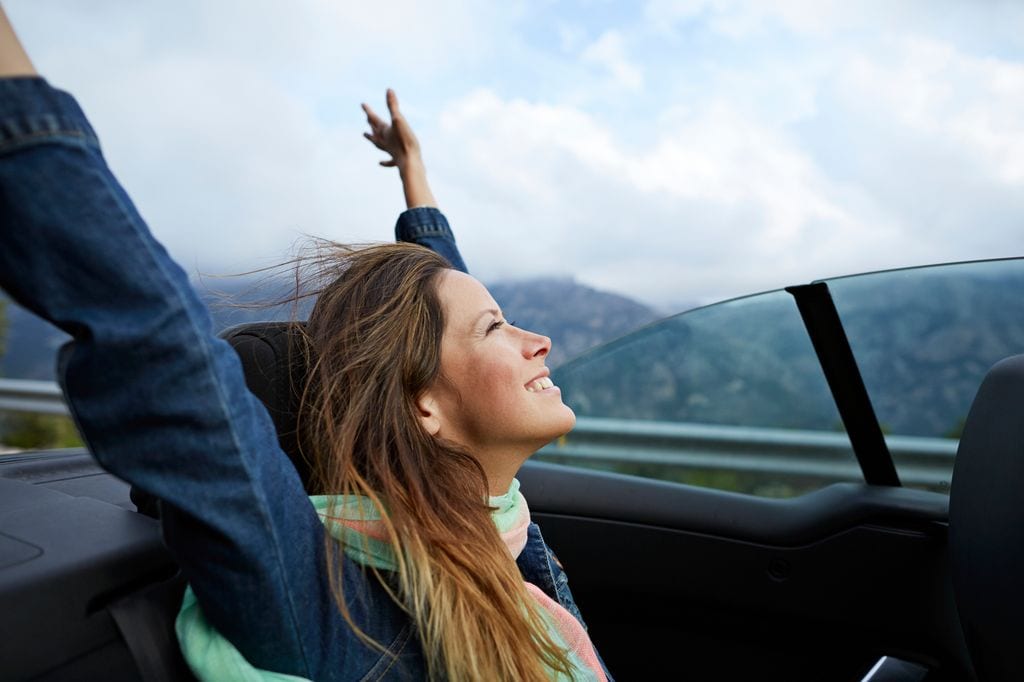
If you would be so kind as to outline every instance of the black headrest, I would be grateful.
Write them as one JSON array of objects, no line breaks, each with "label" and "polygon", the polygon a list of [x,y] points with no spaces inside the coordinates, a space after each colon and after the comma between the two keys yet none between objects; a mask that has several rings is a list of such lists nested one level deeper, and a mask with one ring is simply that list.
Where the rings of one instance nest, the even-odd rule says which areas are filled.
[{"label": "black headrest", "polygon": [[300,338],[296,331],[297,323],[281,322],[259,322],[236,325],[219,333],[234,349],[240,358],[244,375],[248,388],[266,407],[274,423],[282,449],[290,457],[305,485],[309,490],[310,464],[300,455],[297,428],[297,413],[302,389],[305,384],[306,366]]},{"label": "black headrest", "polygon": [[958,611],[968,647],[978,680],[1024,680],[1024,507],[1024,354],[1002,360],[990,370],[979,389],[966,421],[955,462],[950,498],[950,544],[952,576]]},{"label": "black headrest", "polygon": [[[259,322],[236,325],[219,333],[234,349],[240,358],[245,379],[249,390],[261,400],[268,410],[276,429],[281,447],[291,460],[307,490],[314,493],[310,486],[311,468],[300,452],[297,430],[297,412],[302,388],[305,384],[306,362],[299,337],[294,331],[299,323],[275,322]],[[160,516],[157,498],[133,486],[129,493],[139,512],[155,517]]]}]

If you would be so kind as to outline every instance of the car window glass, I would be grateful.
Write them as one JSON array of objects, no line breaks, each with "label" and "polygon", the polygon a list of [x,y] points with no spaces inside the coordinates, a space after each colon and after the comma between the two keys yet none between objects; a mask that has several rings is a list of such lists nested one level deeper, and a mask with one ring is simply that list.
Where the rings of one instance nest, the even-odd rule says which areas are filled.
[{"label": "car window glass", "polygon": [[793,297],[781,290],[705,307],[663,320],[591,352],[557,369],[553,376],[578,418],[577,429],[538,453],[541,459],[763,495],[790,497],[838,480],[863,480]]},{"label": "car window glass", "polygon": [[1024,352],[1024,259],[954,264],[885,272],[834,279],[827,282],[903,485],[947,492],[960,431],[975,394],[987,370],[1001,358]]}]

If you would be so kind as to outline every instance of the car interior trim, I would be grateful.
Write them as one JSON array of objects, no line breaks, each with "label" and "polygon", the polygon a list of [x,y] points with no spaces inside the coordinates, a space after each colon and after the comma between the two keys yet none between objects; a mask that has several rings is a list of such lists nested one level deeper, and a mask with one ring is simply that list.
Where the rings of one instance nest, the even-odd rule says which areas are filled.
[{"label": "car interior trim", "polygon": [[792,286],[785,288],[794,298],[817,356],[866,482],[871,485],[900,486],[900,481],[858,366],[827,284],[820,281],[805,285]]}]

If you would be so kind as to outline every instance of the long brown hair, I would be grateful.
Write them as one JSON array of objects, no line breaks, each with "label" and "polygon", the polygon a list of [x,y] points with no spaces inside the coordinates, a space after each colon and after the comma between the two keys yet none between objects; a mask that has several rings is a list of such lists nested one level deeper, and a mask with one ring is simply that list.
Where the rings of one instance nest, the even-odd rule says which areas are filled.
[{"label": "long brown hair", "polygon": [[[318,492],[369,497],[381,511],[398,567],[392,580],[377,572],[377,579],[409,615],[417,629],[431,677],[458,680],[548,680],[551,669],[571,674],[567,653],[553,642],[512,558],[490,518],[487,478],[478,460],[458,445],[432,437],[419,424],[416,399],[435,382],[446,381],[441,371],[441,342],[446,318],[436,290],[440,275],[451,266],[441,257],[425,248],[407,244],[387,244],[358,249],[322,243],[315,264],[330,283],[322,288],[304,332],[310,370],[298,418],[304,454],[313,466],[313,486]],[[342,589],[342,563],[328,550],[330,583],[338,608],[360,638],[379,648],[351,619]]]}]

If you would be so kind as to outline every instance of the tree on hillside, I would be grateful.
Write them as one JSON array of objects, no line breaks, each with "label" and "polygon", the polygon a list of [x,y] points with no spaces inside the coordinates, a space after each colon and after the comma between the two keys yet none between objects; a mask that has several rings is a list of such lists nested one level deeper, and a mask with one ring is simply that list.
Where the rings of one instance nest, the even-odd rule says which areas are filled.
[{"label": "tree on hillside", "polygon": [[[0,443],[9,446],[26,449],[77,447],[83,445],[71,420],[66,416],[22,413],[9,413],[0,416]],[[7,307],[8,300],[0,296],[0,359],[5,354],[8,328]]]}]

